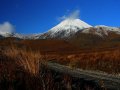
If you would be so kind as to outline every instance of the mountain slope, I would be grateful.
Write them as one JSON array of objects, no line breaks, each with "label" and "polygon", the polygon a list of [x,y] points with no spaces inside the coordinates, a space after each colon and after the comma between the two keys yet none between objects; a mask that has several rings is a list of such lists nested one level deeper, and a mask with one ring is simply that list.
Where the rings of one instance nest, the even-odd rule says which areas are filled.
[{"label": "mountain slope", "polygon": [[94,48],[92,49],[99,48],[113,48],[120,47],[120,34],[117,33],[113,31],[107,31],[106,30],[107,34],[106,36],[104,32],[99,32],[101,33],[96,34],[96,32],[98,28],[89,28],[89,34],[88,32],[84,33],[83,34],[84,29],[83,31],[79,31],[75,34],[73,35],[69,38],[66,40],[69,42],[80,48],[90,48],[88,49],[92,48],[90,49]]},{"label": "mountain slope", "polygon": [[105,37],[109,35],[110,32],[111,34],[111,32],[116,34],[120,34],[120,28],[115,27],[111,27],[102,25],[96,26],[94,27],[90,25],[79,19],[67,19],[63,21],[62,22],[51,29],[47,32],[42,34],[39,38],[40,39],[51,39],[49,38],[54,39],[64,39],[68,38],[67,39],[79,32],[80,33],[84,33],[89,35],[90,34],[99,36],[104,38]]},{"label": "mountain slope", "polygon": [[112,33],[120,34],[120,28],[115,27],[111,27],[102,25],[98,25],[100,26],[97,26],[89,28],[83,30],[82,33],[86,33],[99,35],[99,36],[103,37],[104,36],[108,36],[110,34],[108,33],[114,32]]},{"label": "mountain slope", "polygon": [[48,38],[65,38],[70,36],[74,34],[78,31],[86,28],[92,27],[92,26],[79,19],[67,19],[63,21],[59,24],[51,29],[47,32],[40,36],[42,37],[39,38],[45,38],[43,39]]},{"label": "mountain slope", "polygon": [[40,34],[28,34],[28,35],[16,33],[11,33],[5,32],[7,33],[0,33],[0,38],[15,37],[15,38],[24,39],[37,39],[42,35]]},{"label": "mountain slope", "polygon": [[[68,39],[75,35],[77,34],[75,33],[81,33],[81,35],[84,34],[86,35],[84,36],[88,35],[88,36],[89,37],[89,35],[95,36],[94,38],[96,38],[96,34],[98,38],[99,37],[104,38],[108,36],[109,36],[110,33],[113,33],[117,35],[120,35],[120,28],[115,27],[111,27],[102,25],[96,26],[94,27],[79,19],[70,18],[68,19],[63,20],[60,24],[59,24],[49,30],[49,31],[42,34],[37,34],[27,35],[15,33],[7,33],[9,32],[0,33],[0,38],[9,37],[15,37],[21,39]],[[88,38],[89,39],[91,38]]]}]

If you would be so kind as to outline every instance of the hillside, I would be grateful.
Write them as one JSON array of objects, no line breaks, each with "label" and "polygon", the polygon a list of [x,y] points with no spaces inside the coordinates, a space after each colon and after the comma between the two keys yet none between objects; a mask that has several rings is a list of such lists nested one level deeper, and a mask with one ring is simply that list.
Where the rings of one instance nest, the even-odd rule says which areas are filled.
[{"label": "hillside", "polygon": [[74,35],[72,35],[68,40],[67,38],[68,42],[69,42],[80,48],[86,48],[91,49],[89,48],[96,49],[103,48],[104,49],[111,48],[115,48],[120,47],[120,35],[113,32],[109,32],[109,35],[107,36],[100,36],[93,34],[83,33],[82,34],[80,30],[79,32],[78,32]]}]

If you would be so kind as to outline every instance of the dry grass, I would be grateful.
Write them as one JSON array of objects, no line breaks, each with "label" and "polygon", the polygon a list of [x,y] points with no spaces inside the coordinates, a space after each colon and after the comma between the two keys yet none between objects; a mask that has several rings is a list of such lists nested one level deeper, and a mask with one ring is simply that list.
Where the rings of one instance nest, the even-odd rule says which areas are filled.
[{"label": "dry grass", "polygon": [[[69,76],[70,75],[65,76],[62,74],[48,70],[47,68],[41,68],[41,63],[45,63],[45,61],[43,61],[41,54],[38,52],[34,52],[30,50],[29,51],[25,49],[20,49],[14,46],[10,47],[12,48],[7,48],[1,51],[0,49],[0,90],[72,90],[72,89],[71,81],[69,81],[73,79]],[[89,86],[81,86],[84,88]],[[85,83],[83,82],[81,81],[81,83]],[[80,86],[79,87],[77,88],[80,88]],[[89,89],[84,89],[87,90]],[[78,84],[77,82],[76,84]]]},{"label": "dry grass", "polygon": [[77,67],[88,70],[94,70],[101,71],[113,74],[120,74],[120,67],[119,69],[120,65],[120,50],[115,50],[111,51],[107,51],[99,52],[83,53],[76,55],[71,55],[71,58],[70,56],[66,57],[69,59],[69,65],[73,67]]},{"label": "dry grass", "polygon": [[40,68],[40,64],[43,62],[42,59],[40,52],[34,52],[30,50],[29,51],[25,49],[20,49],[14,46],[12,46],[12,47],[5,50],[4,53],[6,56],[11,58],[14,59],[17,64],[17,66],[18,64],[20,68],[21,67],[26,71],[27,71],[32,74],[35,75],[39,74]]},{"label": "dry grass", "polygon": [[11,46],[11,48],[7,48],[7,47],[3,49],[0,50],[0,90],[24,90],[26,87],[26,90],[44,90],[43,88],[44,84],[43,83],[44,81],[42,77],[41,76],[41,64],[45,62],[45,61],[43,62],[40,52],[37,52],[29,50],[17,48],[16,46]]},{"label": "dry grass", "polygon": [[[1,82],[6,81],[11,83],[14,85],[12,86],[13,88],[15,83],[15,86],[17,82],[24,85],[22,85],[22,86],[26,86],[27,90],[53,90],[49,88],[53,88],[55,84],[55,79],[51,73],[52,72],[46,73],[45,73],[41,75],[41,64],[46,62],[48,60],[53,60],[60,63],[67,65],[71,65],[73,67],[78,67],[83,69],[92,70],[96,70],[103,71],[108,73],[119,74],[120,72],[120,50],[107,51],[95,52],[91,52],[87,53],[83,52],[75,54],[63,55],[64,54],[59,55],[57,54],[51,55],[46,55],[44,56],[38,51],[28,49],[18,48],[17,46],[11,45],[11,46],[2,50],[0,50],[0,85],[1,83]],[[11,89],[14,90],[20,90],[20,89]],[[18,88],[21,87],[21,86],[17,86]],[[20,74],[21,72],[22,74],[22,75]],[[56,86],[57,88],[59,87],[57,86]],[[22,88],[21,90],[24,90]],[[50,89],[45,89],[48,88]],[[57,90],[59,89],[54,89]],[[43,71],[45,71],[44,69]],[[1,86],[0,88],[1,90]],[[20,75],[22,76],[19,76]]]}]

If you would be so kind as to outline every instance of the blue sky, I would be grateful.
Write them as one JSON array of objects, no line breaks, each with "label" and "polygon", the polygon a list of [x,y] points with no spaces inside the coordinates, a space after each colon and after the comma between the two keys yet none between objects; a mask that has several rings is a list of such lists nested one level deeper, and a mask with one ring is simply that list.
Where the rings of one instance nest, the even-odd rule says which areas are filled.
[{"label": "blue sky", "polygon": [[59,23],[60,22],[59,18],[65,15],[65,16],[76,10],[80,10],[80,19],[86,22],[91,25],[95,26],[96,25],[102,25],[115,26],[120,27],[120,0],[0,0],[0,25],[1,25],[6,22],[8,22],[14,26],[16,30],[17,31],[15,32],[28,34],[33,33],[40,33],[44,32],[48,30]]}]

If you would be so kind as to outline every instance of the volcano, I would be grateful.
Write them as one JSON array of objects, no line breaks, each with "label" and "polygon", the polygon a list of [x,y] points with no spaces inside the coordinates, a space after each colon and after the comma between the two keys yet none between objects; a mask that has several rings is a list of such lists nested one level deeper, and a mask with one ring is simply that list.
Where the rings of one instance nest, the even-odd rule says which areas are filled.
[{"label": "volcano", "polygon": [[92,26],[83,21],[79,19],[67,19],[65,20],[64,20],[59,24],[54,27],[47,32],[42,35],[41,34],[41,38],[45,38],[43,39],[50,38],[65,38],[70,36],[81,30],[86,29],[92,27]]}]

